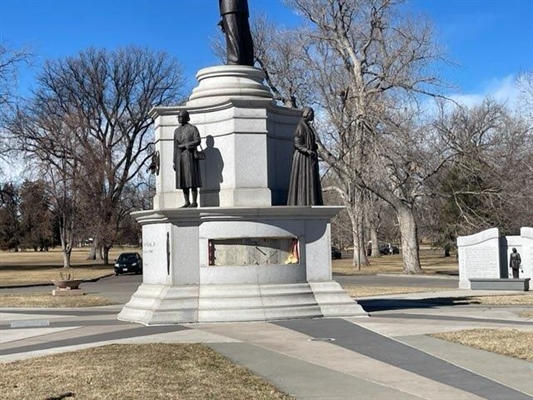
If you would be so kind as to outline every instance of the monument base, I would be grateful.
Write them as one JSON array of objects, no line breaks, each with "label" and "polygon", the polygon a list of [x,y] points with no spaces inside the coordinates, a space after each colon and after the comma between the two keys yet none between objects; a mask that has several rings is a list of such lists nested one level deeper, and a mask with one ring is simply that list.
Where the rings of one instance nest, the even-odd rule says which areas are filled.
[{"label": "monument base", "polygon": [[507,279],[503,278],[499,279],[479,278],[470,278],[471,288],[473,290],[508,290],[525,291],[529,291],[529,286],[530,278],[521,279],[517,278],[511,278]]},{"label": "monument base", "polygon": [[285,319],[350,316],[367,316],[366,311],[344,292],[338,283],[332,282],[288,284],[258,285],[194,285],[174,286],[142,284],[119,315],[117,319],[151,325],[185,323],[196,323],[262,321]]},{"label": "monument base", "polygon": [[342,207],[292,207],[283,206],[259,208],[212,208],[155,210],[133,213],[143,227],[143,283],[118,315],[119,319],[149,325],[179,323],[249,321],[262,321],[297,318],[367,316],[366,312],[333,281],[331,271],[330,220]]}]

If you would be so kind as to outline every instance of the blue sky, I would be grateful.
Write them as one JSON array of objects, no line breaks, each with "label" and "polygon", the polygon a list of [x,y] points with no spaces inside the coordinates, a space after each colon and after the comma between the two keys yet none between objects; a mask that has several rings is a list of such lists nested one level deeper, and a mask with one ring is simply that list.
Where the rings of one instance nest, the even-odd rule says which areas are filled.
[{"label": "blue sky", "polygon": [[[133,44],[166,51],[180,59],[189,85],[192,89],[195,83],[195,74],[198,69],[219,63],[210,51],[209,38],[217,34],[218,0],[0,0],[0,40],[16,47],[26,44],[34,47],[37,55],[36,66],[45,59],[70,56],[90,46],[112,48]],[[453,93],[470,100],[489,93],[505,95],[512,90],[512,80],[520,71],[533,69],[533,0],[411,0],[408,5],[414,12],[427,14],[435,23],[439,41],[446,49],[447,58],[456,64],[441,70],[442,76],[456,86]],[[251,13],[265,13],[268,18],[290,26],[298,23],[298,17],[285,7],[282,0],[248,0]],[[23,73],[20,85],[23,89],[32,82],[32,73]]]}]

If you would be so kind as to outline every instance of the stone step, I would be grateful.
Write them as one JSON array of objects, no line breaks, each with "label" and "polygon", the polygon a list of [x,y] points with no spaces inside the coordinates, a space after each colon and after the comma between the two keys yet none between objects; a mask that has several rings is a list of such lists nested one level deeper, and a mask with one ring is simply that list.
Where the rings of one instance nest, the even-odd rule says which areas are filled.
[{"label": "stone step", "polygon": [[498,279],[490,278],[470,278],[471,288],[473,290],[504,290],[529,291],[529,284],[530,278],[518,279],[514,278],[514,279],[509,278],[509,279],[502,278]]}]

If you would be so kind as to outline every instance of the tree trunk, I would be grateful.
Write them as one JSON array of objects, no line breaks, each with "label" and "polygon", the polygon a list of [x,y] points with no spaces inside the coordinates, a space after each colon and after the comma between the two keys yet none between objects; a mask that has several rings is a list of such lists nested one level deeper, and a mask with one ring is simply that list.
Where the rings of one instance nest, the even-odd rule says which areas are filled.
[{"label": "tree trunk", "polygon": [[68,269],[71,265],[72,239],[73,235],[72,228],[68,225],[71,225],[63,219],[61,226],[59,227],[61,244],[62,248],[63,262],[63,267]]},{"label": "tree trunk", "polygon": [[365,249],[363,234],[362,235],[363,229],[361,209],[362,208],[354,205],[349,205],[346,209],[348,213],[352,226],[352,234],[354,250],[352,264],[357,270],[361,270],[361,266],[368,266],[369,264],[366,254]]},{"label": "tree trunk", "polygon": [[352,266],[358,270],[362,269],[361,268],[360,255],[358,240],[355,227],[356,223],[353,213],[352,211],[351,213],[350,207],[347,207],[348,214],[351,222],[352,230],[353,257],[352,258]]},{"label": "tree trunk", "polygon": [[93,244],[91,246],[90,251],[86,259],[87,260],[96,260],[96,249],[93,241]]},{"label": "tree trunk", "polygon": [[70,260],[71,258],[71,249],[63,249],[62,253],[63,257],[63,268],[70,268],[71,266]]},{"label": "tree trunk", "polygon": [[364,229],[365,222],[364,224],[365,199],[363,195],[363,190],[359,189],[357,190],[358,198],[358,203],[355,208],[356,212],[357,220],[357,230],[356,228],[358,243],[360,264],[362,266],[369,266],[370,264],[366,252]]},{"label": "tree trunk", "polygon": [[[358,237],[359,243],[358,248],[359,246],[359,255],[360,265],[363,266],[369,266],[370,264],[368,258],[366,254],[364,238],[362,234],[361,233]],[[359,231],[362,232],[362,229]]]},{"label": "tree trunk", "polygon": [[369,236],[369,241],[366,245],[367,252],[366,253],[367,257],[380,257],[378,237],[379,216],[376,212],[376,204],[377,200],[374,194],[366,190],[362,193],[366,194],[363,196],[365,208],[364,219],[366,225],[367,231],[365,229],[365,234],[368,230]]},{"label": "tree trunk", "polygon": [[102,245],[102,257],[104,265],[109,265],[109,252],[112,246]]},{"label": "tree trunk", "polygon": [[371,255],[373,258],[380,257],[381,255],[379,251],[378,233],[376,228],[372,225],[370,228],[370,238],[372,243],[371,246]]},{"label": "tree trunk", "polygon": [[98,237],[98,235],[95,235],[91,244],[89,255],[87,256],[87,260],[96,260],[97,258],[101,258],[99,249],[100,247],[100,241]]},{"label": "tree trunk", "polygon": [[401,235],[402,253],[404,268],[404,273],[409,274],[419,274],[423,273],[420,263],[419,254],[417,227],[413,211],[409,206],[401,205],[397,210],[397,216]]}]

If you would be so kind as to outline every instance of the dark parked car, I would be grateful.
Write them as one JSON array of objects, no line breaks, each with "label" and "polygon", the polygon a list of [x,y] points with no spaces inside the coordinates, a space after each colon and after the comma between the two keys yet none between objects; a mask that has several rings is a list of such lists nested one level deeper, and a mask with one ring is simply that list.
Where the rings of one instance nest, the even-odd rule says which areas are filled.
[{"label": "dark parked car", "polygon": [[142,274],[142,259],[139,253],[133,252],[129,253],[121,253],[115,263],[114,267],[115,275],[120,275],[118,274],[133,272],[137,274]]},{"label": "dark parked car", "polygon": [[380,244],[379,247],[380,254],[385,255],[399,254],[399,248],[396,246],[389,243],[387,244]]},{"label": "dark parked car", "polygon": [[331,252],[332,259],[341,259],[342,257],[341,251],[337,248],[333,246],[332,245]]}]

